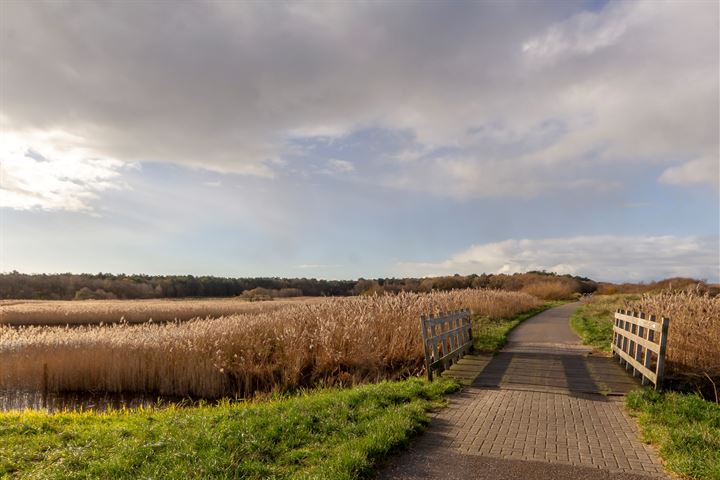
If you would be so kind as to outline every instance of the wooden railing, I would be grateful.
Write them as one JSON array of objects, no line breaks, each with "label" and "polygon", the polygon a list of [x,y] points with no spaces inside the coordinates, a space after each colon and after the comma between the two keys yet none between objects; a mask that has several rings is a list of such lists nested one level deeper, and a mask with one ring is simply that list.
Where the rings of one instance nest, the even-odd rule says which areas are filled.
[{"label": "wooden railing", "polygon": [[665,359],[669,322],[668,318],[662,317],[659,323],[653,315],[646,319],[643,313],[618,310],[614,317],[612,352],[627,369],[633,368],[633,376],[641,376],[643,386],[652,382],[656,389],[662,388],[665,364]]},{"label": "wooden railing", "polygon": [[472,338],[471,315],[470,310],[461,310],[436,316],[422,316],[420,320],[424,350],[425,363],[428,379],[432,381],[433,377],[433,370],[444,370],[459,359],[472,348]]}]

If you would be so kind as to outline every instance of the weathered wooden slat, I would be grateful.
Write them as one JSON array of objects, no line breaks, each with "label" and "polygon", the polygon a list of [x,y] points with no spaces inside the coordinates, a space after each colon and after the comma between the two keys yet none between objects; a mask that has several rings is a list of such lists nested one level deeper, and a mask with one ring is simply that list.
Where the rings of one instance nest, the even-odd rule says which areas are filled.
[{"label": "weathered wooden slat", "polygon": [[421,330],[424,348],[425,362],[429,381],[433,379],[433,370],[440,369],[447,369],[449,365],[458,361],[464,353],[470,351],[472,343],[471,315],[468,309],[442,315],[427,317],[421,316]]},{"label": "weathered wooden slat", "polygon": [[[430,354],[427,343],[428,341],[428,331],[427,327],[426,322],[427,321],[425,316],[421,316],[420,320],[422,337],[424,348],[424,356],[425,364],[429,365],[431,361],[430,358]],[[432,371],[428,370],[428,377],[431,382],[432,380]]]},{"label": "weathered wooden slat", "polygon": [[615,315],[618,320],[624,321],[646,328],[653,330],[660,330],[661,326],[657,323],[651,320],[647,320],[640,318],[635,317],[626,314],[616,313]]},{"label": "weathered wooden slat", "polygon": [[443,325],[447,323],[448,320],[458,319],[462,319],[468,314],[467,311],[460,311],[449,314],[446,316],[430,317],[426,317],[425,321],[427,326],[433,326],[441,324]]},{"label": "weathered wooden slat", "polygon": [[[649,369],[642,365],[638,364],[634,367],[638,370],[646,377],[655,384],[657,378],[656,374]],[[624,359],[628,364],[636,364],[635,359],[627,353],[615,346],[613,346],[613,352]]]},{"label": "weathered wooden slat", "polygon": [[638,345],[640,345],[658,354],[660,350],[660,345],[657,344],[639,336],[623,330],[618,328],[619,327],[614,327],[614,331],[616,334],[623,335],[631,341]]},{"label": "weathered wooden slat", "polygon": [[[669,319],[663,317],[660,322],[656,322],[654,316],[650,316],[649,320],[645,320],[645,314],[641,312],[631,312],[619,310],[614,314],[613,339],[611,345],[613,353],[627,369],[632,369],[633,375],[641,377],[643,386],[651,381],[657,390],[661,388],[663,382]],[[657,355],[656,369],[652,372],[652,356],[653,352]]]},{"label": "weathered wooden slat", "polygon": [[457,336],[457,334],[463,331],[467,330],[467,325],[463,325],[461,326],[441,333],[433,338],[434,339],[444,340],[452,337]]},{"label": "weathered wooden slat", "polygon": [[431,363],[431,367],[436,367],[441,364],[443,364],[443,361],[449,356],[451,356],[459,352],[463,352],[465,348],[469,346],[469,343],[468,345],[464,345],[453,351],[449,352],[447,356],[435,361],[435,362]]},{"label": "weathered wooden slat", "polygon": [[[662,379],[664,378],[665,360],[666,349],[667,343],[667,339],[669,327],[669,319],[663,317],[661,320],[661,330],[659,342],[660,346],[660,350],[658,354],[657,366],[656,368],[657,378]],[[657,383],[656,386],[657,389]]]}]

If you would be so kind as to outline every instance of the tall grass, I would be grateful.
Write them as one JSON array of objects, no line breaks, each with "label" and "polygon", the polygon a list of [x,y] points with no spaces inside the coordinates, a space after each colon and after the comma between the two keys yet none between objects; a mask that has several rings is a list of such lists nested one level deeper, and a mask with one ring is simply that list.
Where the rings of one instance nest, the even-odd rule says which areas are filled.
[{"label": "tall grass", "polygon": [[567,300],[573,298],[577,291],[573,284],[566,281],[551,280],[532,283],[530,283],[524,286],[520,291],[546,300]]},{"label": "tall grass", "polygon": [[164,322],[178,320],[187,320],[200,317],[217,317],[238,314],[251,314],[271,311],[295,304],[301,301],[305,303],[323,301],[322,297],[275,300],[258,303],[239,298],[195,299],[126,300],[43,301],[0,301],[0,324],[19,325],[71,325],[127,322],[127,323]]},{"label": "tall grass", "polygon": [[658,294],[646,294],[638,299],[627,301],[625,308],[651,315],[656,315],[658,319],[662,316],[670,318],[666,360],[668,375],[688,375],[702,377],[707,375],[715,379],[720,379],[720,296],[711,297],[707,292],[703,294],[692,291],[682,291],[678,292],[665,292]]},{"label": "tall grass", "polygon": [[540,300],[523,293],[468,289],[438,293],[338,298],[314,303],[302,303],[271,311],[163,324],[84,326],[73,328],[0,326],[0,388],[39,389],[46,385],[48,391],[82,391],[137,392],[216,398],[223,396],[248,396],[256,392],[279,391],[319,384],[346,384],[412,375],[421,372],[423,355],[419,331],[419,315],[468,308],[489,318],[508,317],[539,306]]}]

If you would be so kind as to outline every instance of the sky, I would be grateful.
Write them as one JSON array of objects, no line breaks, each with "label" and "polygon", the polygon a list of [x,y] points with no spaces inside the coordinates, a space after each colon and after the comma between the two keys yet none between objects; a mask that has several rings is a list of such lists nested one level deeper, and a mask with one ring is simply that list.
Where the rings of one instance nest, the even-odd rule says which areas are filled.
[{"label": "sky", "polygon": [[305,277],[338,279],[519,272],[542,269],[608,281],[646,281],[680,275],[720,282],[720,14],[718,1],[398,2],[145,2],[2,0],[0,14],[0,271],[176,274]]}]

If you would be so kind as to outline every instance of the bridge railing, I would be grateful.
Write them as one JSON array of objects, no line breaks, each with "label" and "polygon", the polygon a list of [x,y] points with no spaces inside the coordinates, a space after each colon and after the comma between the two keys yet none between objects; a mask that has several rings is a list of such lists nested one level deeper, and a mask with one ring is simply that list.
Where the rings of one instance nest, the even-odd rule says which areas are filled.
[{"label": "bridge railing", "polygon": [[669,323],[669,319],[662,317],[659,322],[653,314],[648,319],[644,313],[618,310],[614,316],[612,351],[614,356],[618,357],[621,364],[625,365],[628,370],[632,368],[634,376],[641,376],[643,386],[651,382],[656,390],[662,388],[665,366],[665,358]]},{"label": "bridge railing", "polygon": [[433,381],[433,370],[443,371],[472,349],[473,342],[472,337],[471,314],[469,310],[460,310],[435,316],[422,316],[420,320],[424,351],[425,363],[428,379]]}]

